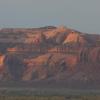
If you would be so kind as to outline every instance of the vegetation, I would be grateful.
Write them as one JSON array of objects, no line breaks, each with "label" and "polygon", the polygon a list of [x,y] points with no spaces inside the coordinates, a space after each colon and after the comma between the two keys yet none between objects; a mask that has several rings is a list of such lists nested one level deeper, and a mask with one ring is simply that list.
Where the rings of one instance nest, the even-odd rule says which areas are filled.
[{"label": "vegetation", "polygon": [[97,93],[100,93],[100,91],[95,91],[97,92],[91,93],[94,91],[82,91],[76,90],[76,92],[72,90],[60,89],[25,89],[27,88],[23,89],[16,89],[18,88],[11,89],[7,88],[9,89],[5,89],[1,90],[0,88],[0,99],[3,100],[100,100],[100,95]]}]

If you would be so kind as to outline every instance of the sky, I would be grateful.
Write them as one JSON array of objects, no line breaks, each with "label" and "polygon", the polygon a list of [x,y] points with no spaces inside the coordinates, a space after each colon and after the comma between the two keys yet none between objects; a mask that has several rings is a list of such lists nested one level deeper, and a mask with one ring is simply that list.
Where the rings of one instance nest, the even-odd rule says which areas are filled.
[{"label": "sky", "polygon": [[100,33],[100,0],[0,0],[0,28],[21,28],[26,27],[24,28],[34,27],[51,26],[51,25],[58,26],[64,25],[64,26],[72,28],[78,30],[82,32],[95,33]]}]

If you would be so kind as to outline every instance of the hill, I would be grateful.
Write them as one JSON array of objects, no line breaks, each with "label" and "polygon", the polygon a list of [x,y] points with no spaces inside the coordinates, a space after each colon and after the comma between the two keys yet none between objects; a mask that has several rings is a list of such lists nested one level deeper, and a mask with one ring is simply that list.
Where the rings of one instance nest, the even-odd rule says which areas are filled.
[{"label": "hill", "polygon": [[52,82],[52,86],[54,81],[54,87],[55,85],[55,81],[59,84],[63,87],[64,86],[69,86],[64,83],[76,86],[83,87],[83,83],[86,86],[91,86],[90,82],[91,84],[92,82],[94,86],[96,86],[100,87],[100,58],[100,35],[98,34],[91,34],[80,32],[76,30],[61,26],[60,27],[48,26],[46,27],[25,29],[20,28],[2,29],[0,31],[0,81],[16,81],[16,80],[20,82],[21,81],[29,82],[32,81],[34,85],[35,82],[39,83],[44,82],[44,84],[48,85],[48,82]]}]

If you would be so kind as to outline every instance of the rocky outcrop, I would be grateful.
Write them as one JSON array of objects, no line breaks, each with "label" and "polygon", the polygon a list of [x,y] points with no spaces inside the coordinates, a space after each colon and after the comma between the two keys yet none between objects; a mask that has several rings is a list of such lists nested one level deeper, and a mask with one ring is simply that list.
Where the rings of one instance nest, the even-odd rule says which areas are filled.
[{"label": "rocky outcrop", "polygon": [[[46,81],[51,79],[54,80],[64,80],[70,82],[78,81],[83,82],[89,82],[90,80],[95,81],[100,79],[96,77],[99,75],[100,57],[100,45],[99,43],[100,39],[100,35],[95,35],[87,34],[71,29],[64,27],[53,27],[49,26],[51,27],[47,27],[32,29],[4,29],[0,31],[4,33],[5,34],[0,34],[0,53],[1,51],[0,60],[0,80],[8,80],[27,81],[34,80],[39,81],[44,80]],[[18,44],[17,41],[21,41]],[[11,40],[8,43],[7,41]]]},{"label": "rocky outcrop", "polygon": [[77,44],[81,46],[83,46],[87,44],[87,40],[86,40],[85,36],[77,32],[72,31],[72,32],[67,35],[63,43],[64,44],[69,44],[67,43],[73,44]]}]

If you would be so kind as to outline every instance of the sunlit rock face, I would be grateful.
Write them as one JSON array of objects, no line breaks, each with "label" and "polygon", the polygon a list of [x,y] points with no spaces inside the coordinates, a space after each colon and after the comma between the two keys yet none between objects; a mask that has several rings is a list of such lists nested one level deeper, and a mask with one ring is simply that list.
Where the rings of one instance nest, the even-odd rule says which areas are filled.
[{"label": "sunlit rock face", "polygon": [[4,63],[4,61],[5,55],[1,54],[0,55],[0,65],[1,67]]},{"label": "sunlit rock face", "polygon": [[25,81],[37,81],[46,80],[44,81],[51,80],[62,80],[69,81],[73,83],[75,81],[88,82],[91,80],[93,81],[100,80],[100,79],[96,77],[99,75],[100,71],[99,72],[100,62],[100,35],[87,34],[85,33],[79,32],[73,29],[68,28],[63,26],[57,27],[50,26],[48,27],[39,28],[23,29],[2,29],[0,32],[0,80],[4,80]]},{"label": "sunlit rock face", "polygon": [[79,33],[73,31],[67,35],[63,43],[64,44],[71,43],[75,43],[73,44],[77,43],[76,44],[84,45],[82,46],[86,45],[87,41],[86,42],[85,36]]},{"label": "sunlit rock face", "polygon": [[76,43],[77,43],[79,38],[79,34],[77,33],[71,32],[66,38],[64,42],[64,44],[67,43],[71,43],[69,42]]}]

